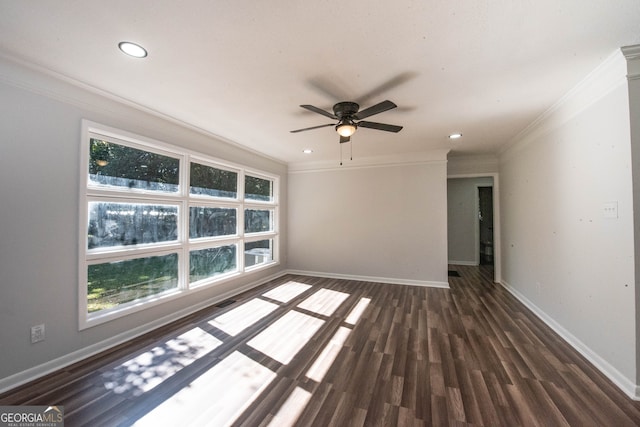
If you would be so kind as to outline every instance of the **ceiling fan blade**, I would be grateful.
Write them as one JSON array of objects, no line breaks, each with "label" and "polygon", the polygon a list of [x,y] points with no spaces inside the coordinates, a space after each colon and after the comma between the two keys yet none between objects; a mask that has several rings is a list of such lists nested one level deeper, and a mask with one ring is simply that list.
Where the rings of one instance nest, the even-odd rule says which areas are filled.
[{"label": "ceiling fan blade", "polygon": [[392,102],[388,100],[386,100],[359,112],[354,115],[354,119],[360,120],[373,115],[392,109],[398,106]]},{"label": "ceiling fan blade", "polygon": [[350,137],[348,136],[344,137],[346,136],[340,136],[340,144],[349,142],[350,141]]},{"label": "ceiling fan blade", "polygon": [[309,86],[327,97],[335,103],[349,98],[348,92],[344,90],[345,86],[348,87],[335,76],[331,77],[317,77],[313,78],[307,82]]},{"label": "ceiling fan blade", "polygon": [[391,132],[398,132],[404,128],[399,126],[381,123],[371,122],[365,121],[361,121],[357,123],[357,127],[361,127],[379,130]]},{"label": "ceiling fan blade", "polygon": [[334,122],[329,124],[326,124],[300,129],[290,131],[291,133],[295,133],[305,131],[321,128],[331,126],[335,126]]},{"label": "ceiling fan blade", "polygon": [[384,82],[379,85],[360,97],[356,98],[355,102],[361,105],[367,104],[370,99],[373,99],[390,90],[416,77],[417,73],[409,71],[399,74]]},{"label": "ceiling fan blade", "polygon": [[332,113],[326,111],[314,106],[310,105],[300,105],[300,107],[304,108],[310,111],[320,114],[329,118],[336,119],[337,119],[337,116],[336,116]]}]

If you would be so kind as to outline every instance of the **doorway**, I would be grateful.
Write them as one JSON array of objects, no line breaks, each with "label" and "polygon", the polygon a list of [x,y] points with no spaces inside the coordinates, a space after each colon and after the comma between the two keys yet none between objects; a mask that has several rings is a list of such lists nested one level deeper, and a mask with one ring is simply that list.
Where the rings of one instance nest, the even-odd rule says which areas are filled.
[{"label": "doorway", "polygon": [[494,282],[501,283],[501,272],[500,211],[500,194],[498,173],[483,174],[451,175],[447,177],[447,249],[449,265],[466,265],[475,266],[482,265],[493,266]]},{"label": "doorway", "polygon": [[494,265],[494,226],[493,203],[493,187],[489,186],[477,186],[478,215],[478,257],[480,265]]}]

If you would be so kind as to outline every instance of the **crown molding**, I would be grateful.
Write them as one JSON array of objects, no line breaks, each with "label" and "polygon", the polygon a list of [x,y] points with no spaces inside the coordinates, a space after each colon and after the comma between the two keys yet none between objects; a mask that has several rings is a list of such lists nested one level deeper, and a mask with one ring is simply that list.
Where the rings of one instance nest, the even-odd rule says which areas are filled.
[{"label": "crown molding", "polygon": [[285,161],[266,154],[169,115],[137,103],[128,99],[76,79],[23,59],[19,57],[0,52],[0,82],[33,93],[70,105],[94,112],[114,111],[119,109],[115,106],[131,108],[177,126],[181,127],[227,144],[241,150],[261,157],[282,165],[286,165]]},{"label": "crown molding", "polygon": [[627,76],[627,63],[621,49],[616,49],[612,54],[575,86],[536,119],[501,148],[498,153],[501,162],[505,159],[525,148],[532,142],[537,140],[572,119],[598,101],[619,87],[628,83]]},{"label": "crown molding", "polygon": [[625,46],[620,49],[627,60],[640,59],[640,45],[632,45],[628,46]]},{"label": "crown molding", "polygon": [[332,161],[309,162],[289,163],[289,174],[300,173],[305,173],[325,171],[341,171],[368,168],[389,167],[415,165],[436,164],[441,164],[446,165],[449,149],[441,149],[422,152],[360,158],[343,162],[339,165],[338,160]]},{"label": "crown molding", "polygon": [[630,80],[635,80],[640,79],[640,45],[634,45],[630,46],[626,46],[621,48],[623,54],[627,61],[627,78]]},{"label": "crown molding", "polygon": [[448,158],[447,172],[449,176],[464,174],[475,174],[486,175],[490,173],[497,173],[499,170],[499,160],[497,156],[492,154],[487,155],[474,155],[452,156]]}]

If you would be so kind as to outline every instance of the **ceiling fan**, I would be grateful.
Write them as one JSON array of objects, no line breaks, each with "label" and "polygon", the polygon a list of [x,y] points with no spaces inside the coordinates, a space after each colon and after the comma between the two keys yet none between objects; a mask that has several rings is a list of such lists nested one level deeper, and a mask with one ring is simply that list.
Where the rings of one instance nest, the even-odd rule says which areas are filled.
[{"label": "ceiling fan", "polygon": [[340,137],[340,144],[345,143],[350,141],[350,137],[354,134],[358,127],[368,128],[390,132],[398,132],[404,127],[395,125],[366,121],[362,120],[371,116],[397,107],[397,105],[389,100],[386,100],[363,110],[359,112],[360,106],[354,102],[340,102],[334,105],[332,113],[311,105],[300,105],[300,107],[332,119],[338,120],[338,124],[332,123],[290,131],[296,133],[330,126],[334,126]]}]

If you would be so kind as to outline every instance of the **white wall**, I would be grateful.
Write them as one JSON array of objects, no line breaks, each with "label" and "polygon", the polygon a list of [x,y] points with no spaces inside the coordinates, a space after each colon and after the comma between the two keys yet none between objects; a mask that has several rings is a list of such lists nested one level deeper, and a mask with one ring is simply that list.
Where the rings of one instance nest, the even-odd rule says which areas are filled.
[{"label": "white wall", "polygon": [[[504,284],[523,300],[630,395],[635,394],[636,372],[636,333],[632,182],[631,175],[629,102],[624,58],[618,53],[608,60],[522,134],[501,157],[500,175],[502,228],[502,273]],[[605,203],[618,202],[618,219],[604,218]]]},{"label": "white wall", "polygon": [[420,163],[356,168],[343,168],[320,171],[292,172],[289,176],[289,268],[301,271],[375,279],[399,283],[429,284],[447,286],[446,186],[446,160]]},{"label": "white wall", "polygon": [[[286,263],[286,196],[287,182],[286,165],[259,156],[222,141],[122,104],[5,60],[0,58],[0,284],[0,391],[60,365],[104,348],[105,343],[113,343],[145,330],[147,326],[190,311],[203,302],[254,284],[283,270]],[[233,281],[82,331],[78,330],[78,295],[79,163],[81,119],[87,119],[241,164],[281,176],[281,235],[282,265]],[[30,326],[45,323],[47,340],[31,345],[29,336]]]},{"label": "white wall", "polygon": [[478,210],[477,199],[479,186],[493,186],[493,177],[479,177],[477,178],[450,178],[447,182],[448,222],[448,259],[450,264],[477,265],[479,260],[477,243],[478,223],[477,218]]}]

